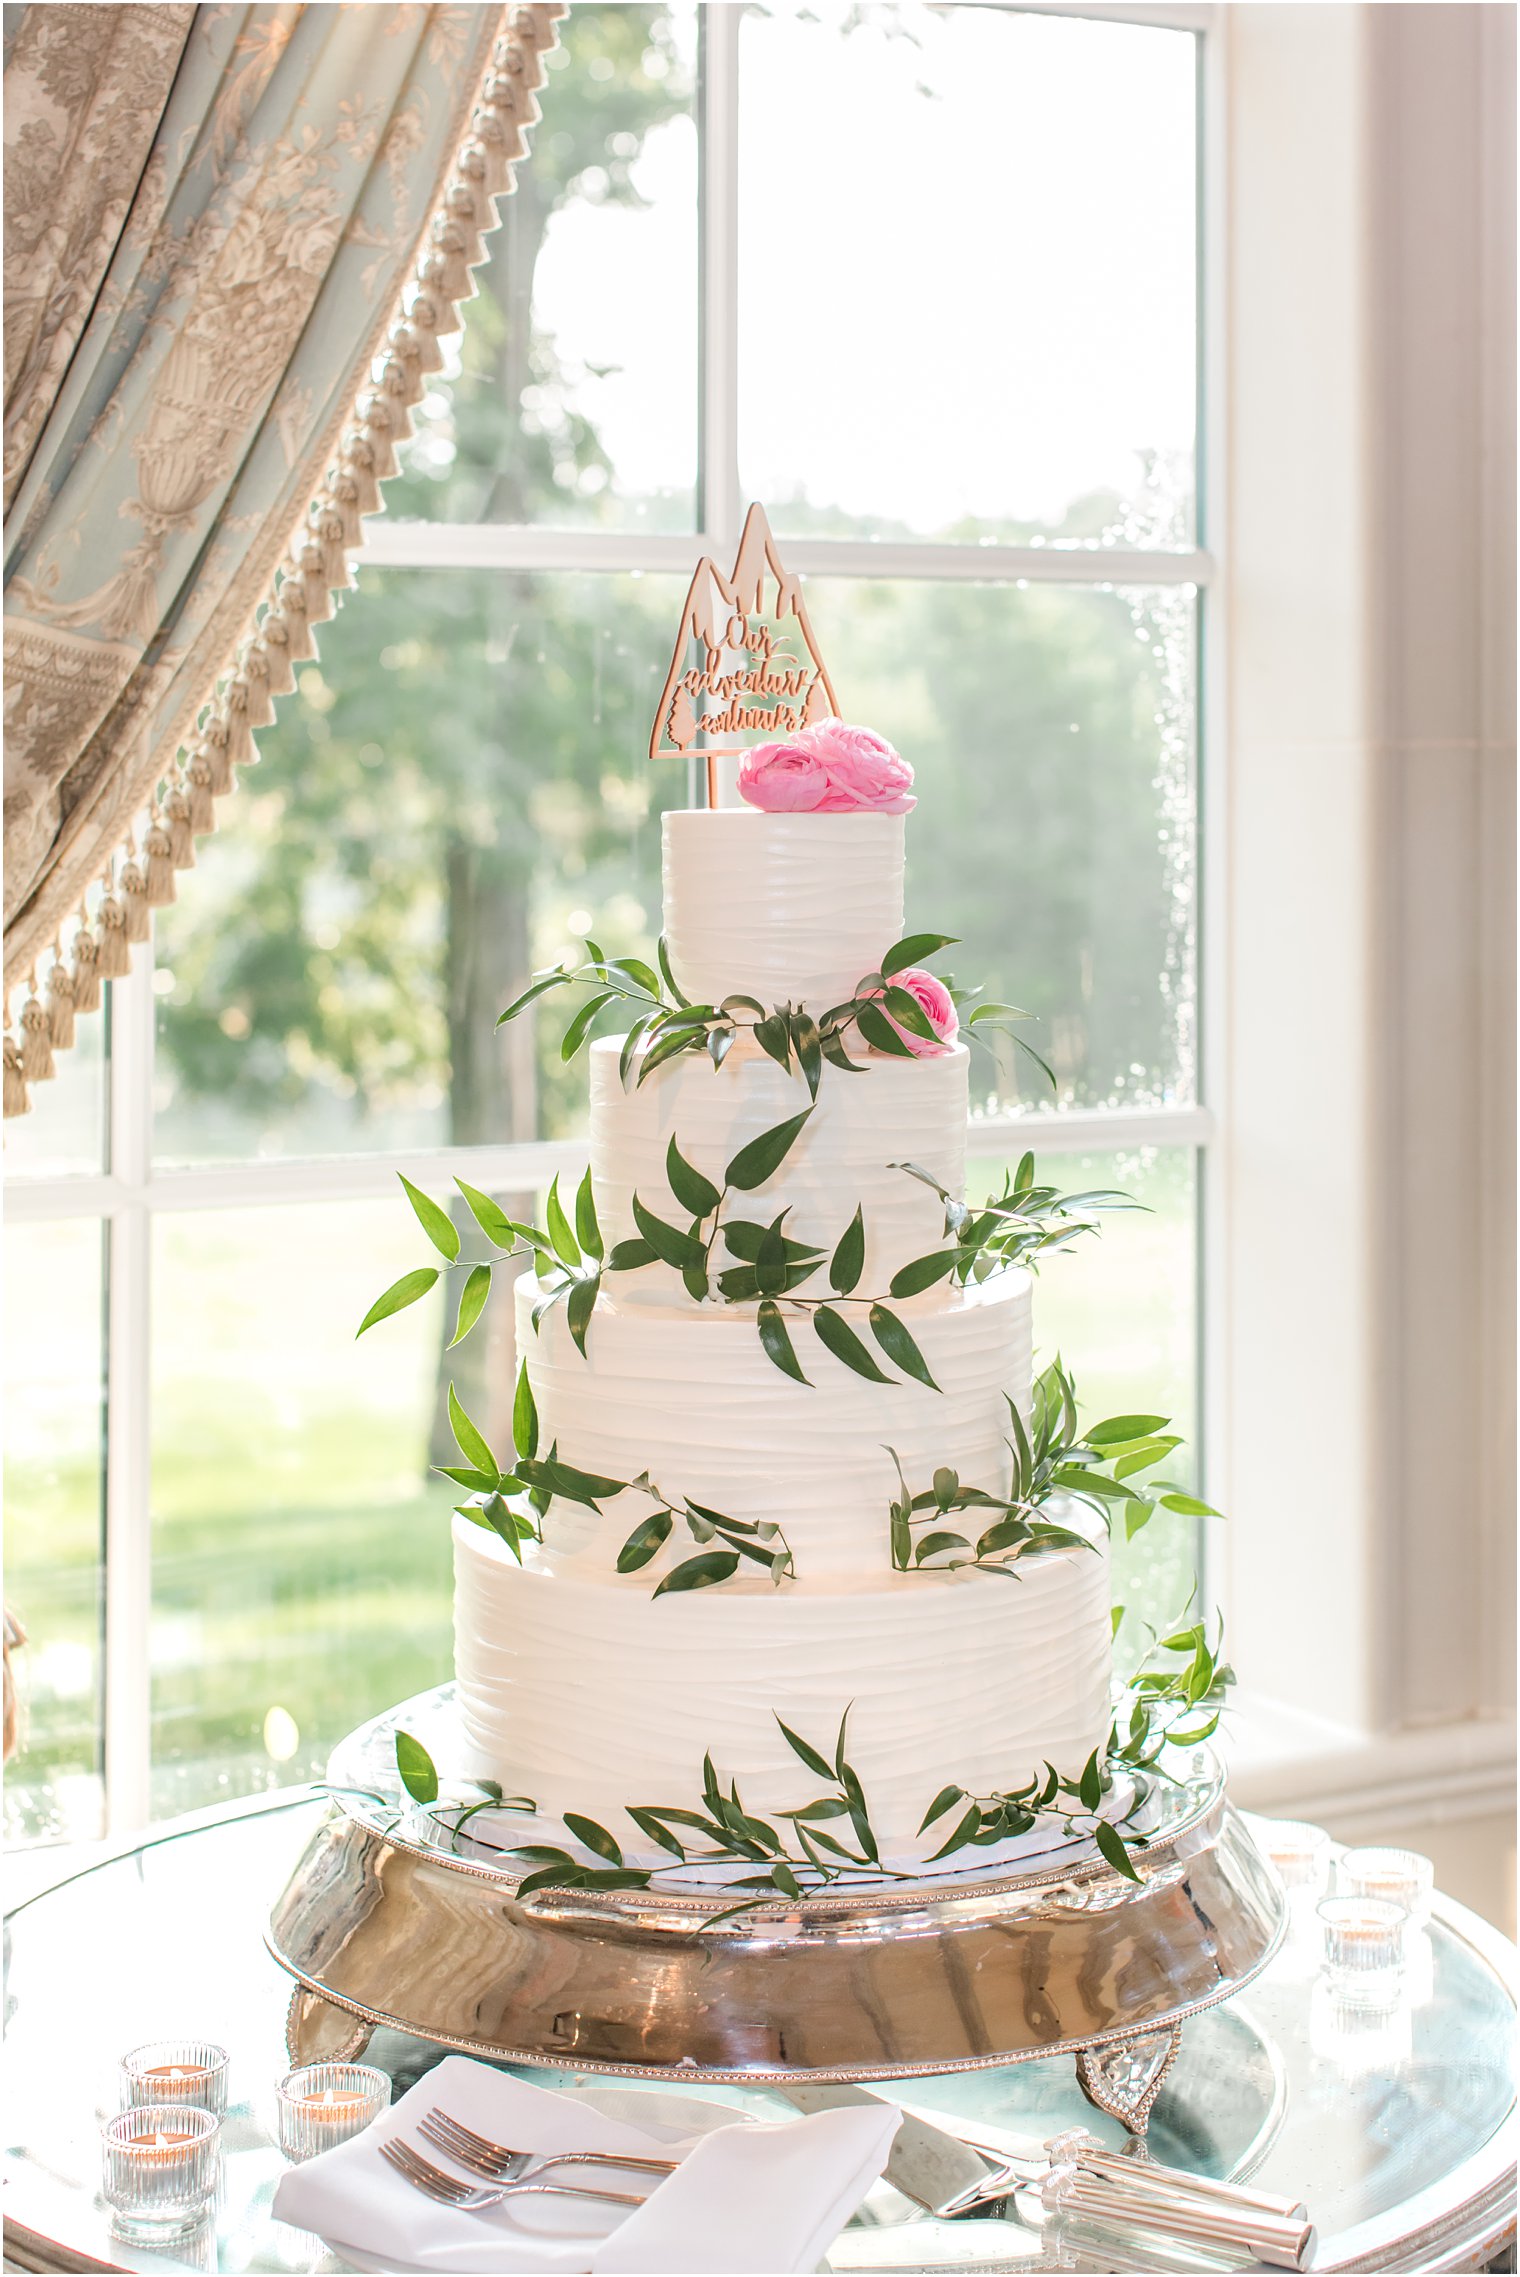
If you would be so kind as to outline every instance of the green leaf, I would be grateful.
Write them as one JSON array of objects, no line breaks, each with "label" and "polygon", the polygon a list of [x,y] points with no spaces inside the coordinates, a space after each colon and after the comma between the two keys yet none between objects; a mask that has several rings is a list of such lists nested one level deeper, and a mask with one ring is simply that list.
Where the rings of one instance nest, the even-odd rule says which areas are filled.
[{"label": "green leaf", "polygon": [[758,1331],[763,1348],[775,1366],[799,1383],[809,1384],[798,1359],[779,1307],[772,1298],[765,1298],[760,1302],[758,1310]]},{"label": "green leaf", "polygon": [[1115,1603],[1111,1608],[1111,1638],[1116,1638],[1125,1615],[1126,1607]]},{"label": "green leaf", "polygon": [[528,987],[499,1015],[496,1023],[498,1027],[510,1021],[540,996],[553,988],[570,983],[575,976],[569,969],[562,967],[535,977]]},{"label": "green leaf", "polygon": [[1163,1416],[1132,1414],[1111,1418],[1097,1424],[1084,1434],[1086,1443],[1094,1448],[1117,1445],[1149,1437],[1155,1433],[1164,1431],[1169,1419]]},{"label": "green leaf", "polygon": [[859,1282],[864,1262],[865,1238],[862,1207],[858,1206],[853,1218],[834,1251],[829,1268],[830,1286],[840,1295],[850,1295]]},{"label": "green leaf", "polygon": [[687,1855],[685,1846],[670,1831],[653,1811],[646,1807],[625,1805],[626,1813],[651,1841],[683,1862]]},{"label": "green leaf", "polygon": [[783,1860],[778,1860],[771,1867],[771,1878],[774,1885],[784,1893],[794,1898],[798,1898],[802,1895],[801,1888],[791,1867]]},{"label": "green leaf", "polygon": [[918,1000],[909,990],[890,985],[885,992],[885,1009],[900,1026],[928,1041],[940,1042],[939,1034]]},{"label": "green leaf", "polygon": [[870,1328],[879,1346],[900,1370],[932,1390],[939,1390],[916,1342],[904,1324],[881,1303],[872,1303],[868,1316]]},{"label": "green leaf", "polygon": [[489,1240],[499,1248],[510,1249],[515,1246],[517,1236],[514,1223],[494,1199],[457,1177],[455,1184],[472,1212],[478,1225]]},{"label": "green leaf", "polygon": [[603,1243],[598,1220],[591,1171],[589,1166],[577,1191],[575,1207],[575,1230],[583,1255],[598,1260],[603,1257]]},{"label": "green leaf", "polygon": [[640,1234],[656,1256],[679,1271],[689,1266],[702,1267],[705,1263],[705,1253],[702,1243],[693,1235],[671,1226],[654,1215],[635,1193],[632,1202],[632,1212]]},{"label": "green leaf", "polygon": [[670,961],[666,936],[662,933],[657,942],[657,961],[668,992],[678,1006],[685,1007],[689,1002],[676,983]]},{"label": "green leaf", "polygon": [[579,1008],[565,1030],[560,1049],[561,1061],[567,1064],[574,1059],[595,1021],[608,1005],[622,1001],[620,993],[607,990],[594,995]]},{"label": "green leaf", "polygon": [[956,1803],[964,1799],[964,1790],[954,1784],[942,1789],[931,1804],[920,1824],[918,1832],[922,1833]]},{"label": "green leaf", "polygon": [[655,1261],[656,1253],[648,1243],[640,1239],[630,1238],[615,1244],[607,1260],[607,1269],[613,1271],[625,1271],[639,1269]]},{"label": "green leaf", "polygon": [[555,1252],[562,1261],[573,1268],[579,1267],[582,1262],[582,1254],[560,1201],[558,1191],[558,1178],[557,1173],[549,1190],[546,1205],[546,1227]]},{"label": "green leaf", "polygon": [[704,1301],[709,1292],[709,1276],[705,1266],[687,1266],[682,1269],[682,1280],[688,1295],[697,1303]]},{"label": "green leaf", "polygon": [[785,1289],[787,1268],[787,1244],[782,1229],[786,1212],[782,1211],[766,1229],[756,1256],[755,1267],[757,1289],[766,1296],[773,1297]]},{"label": "green leaf", "polygon": [[665,1030],[647,1046],[641,1058],[638,1079],[639,1086],[665,1062],[682,1052],[701,1048],[702,1031],[692,1026]]},{"label": "green leaf", "polygon": [[764,1184],[779,1168],[814,1111],[810,1108],[761,1134],[741,1148],[728,1164],[725,1174],[726,1184],[747,1193]]},{"label": "green leaf", "polygon": [[926,932],[908,936],[897,943],[882,960],[880,969],[883,979],[888,980],[901,971],[920,965],[946,947],[958,944],[957,938]]},{"label": "green leaf", "polygon": [[822,1043],[817,1023],[805,1010],[792,1013],[789,1025],[793,1046],[811,1097],[816,1100],[822,1070]]},{"label": "green leaf", "polygon": [[439,1268],[418,1268],[401,1277],[378,1298],[365,1316],[356,1333],[356,1340],[372,1326],[415,1302],[433,1288],[440,1276]]},{"label": "green leaf", "polygon": [[567,1324],[572,1338],[582,1357],[586,1357],[586,1337],[600,1287],[600,1274],[590,1274],[577,1279],[569,1294],[566,1309]]},{"label": "green leaf", "polygon": [[628,1537],[618,1555],[615,1567],[619,1573],[638,1571],[655,1557],[670,1535],[673,1524],[672,1514],[666,1509],[654,1513],[640,1523]]},{"label": "green leaf", "polygon": [[980,1004],[969,1014],[967,1025],[973,1027],[980,1024],[999,1025],[1008,1020],[1023,1021],[1034,1017],[1027,1010],[1009,1004],[988,1002]]},{"label": "green leaf", "polygon": [[621,1849],[611,1834],[596,1821],[566,1810],[563,1823],[582,1845],[621,1869],[623,1861]]},{"label": "green leaf", "polygon": [[431,1757],[423,1743],[408,1733],[399,1730],[395,1736],[395,1754],[397,1769],[403,1785],[413,1800],[426,1805],[436,1800],[439,1792],[439,1778]]},{"label": "green leaf", "polygon": [[954,1249],[924,1255],[901,1267],[893,1276],[888,1291],[893,1297],[901,1299],[916,1295],[948,1277],[957,1264],[958,1254]]},{"label": "green leaf", "polygon": [[447,1348],[452,1349],[468,1334],[477,1321],[490,1293],[492,1269],[486,1262],[474,1266],[468,1274],[461,1293],[455,1333]]},{"label": "green leaf", "polygon": [[476,1468],[489,1474],[493,1480],[499,1480],[501,1474],[491,1449],[482,1434],[468,1416],[458,1398],[454,1385],[450,1383],[448,1393],[448,1414],[455,1439],[467,1461]]},{"label": "green leaf", "polygon": [[806,1766],[824,1779],[832,1782],[835,1777],[835,1769],[820,1752],[789,1727],[778,1715],[776,1720],[783,1736],[790,1748]]},{"label": "green leaf", "polygon": [[863,1039],[875,1049],[889,1055],[912,1058],[916,1055],[879,1007],[874,1002],[861,1003],[857,1016],[857,1025]]},{"label": "green leaf", "polygon": [[756,1022],[752,1031],[756,1040],[771,1058],[789,1074],[790,1068],[791,1037],[788,1023],[781,1013],[773,1012]]},{"label": "green leaf", "polygon": [[829,1306],[820,1304],[813,1312],[813,1326],[820,1340],[831,1353],[864,1379],[881,1384],[891,1381],[878,1366],[865,1345],[839,1313]]},{"label": "green leaf", "polygon": [[951,1855],[974,1837],[981,1824],[981,1807],[974,1801],[958,1821],[950,1835],[938,1850],[931,1854],[926,1863],[931,1863]]},{"label": "green leaf", "polygon": [[657,1587],[654,1596],[688,1591],[717,1584],[730,1579],[737,1569],[739,1561],[738,1553],[731,1551],[705,1553],[676,1566]]},{"label": "green leaf", "polygon": [[398,1173],[402,1185],[421,1225],[436,1249],[449,1261],[457,1259],[460,1248],[460,1234],[448,1212],[403,1175]]},{"label": "green leaf", "polygon": [[1159,1497],[1160,1507],[1176,1513],[1193,1517],[1221,1517],[1222,1513],[1197,1498],[1178,1492],[1166,1492]]},{"label": "green leaf", "polygon": [[660,994],[660,979],[647,963],[631,954],[610,959],[607,968],[611,972],[623,974],[652,997],[658,998]]},{"label": "green leaf", "polygon": [[499,1483],[494,1475],[469,1466],[451,1465],[434,1465],[435,1470],[456,1484],[478,1493],[494,1493]]},{"label": "green leaf", "polygon": [[672,1134],[667,1151],[666,1166],[667,1179],[676,1201],[695,1218],[704,1219],[717,1209],[721,1198],[718,1190],[709,1179],[682,1156],[676,1138]]},{"label": "green leaf", "polygon": [[519,1365],[512,1415],[512,1430],[514,1446],[519,1457],[531,1458],[537,1453],[538,1437],[538,1417],[535,1400],[525,1359]]},{"label": "green leaf", "polygon": [[721,1068],[732,1046],[734,1039],[734,1031],[731,1027],[714,1026],[708,1034],[706,1047],[715,1069]]},{"label": "green leaf", "polygon": [[1108,1821],[1100,1821],[1094,1829],[1094,1835],[1098,1848],[1109,1864],[1128,1879],[1138,1884],[1142,1880],[1121,1837]]},{"label": "green leaf", "polygon": [[946,1551],[968,1549],[970,1545],[965,1536],[953,1531],[941,1530],[932,1532],[918,1543],[915,1553],[915,1564],[922,1567],[930,1557]]},{"label": "green leaf", "polygon": [[624,1036],[619,1055],[619,1071],[621,1083],[626,1092],[634,1059],[641,1043],[652,1025],[653,1015],[647,1015],[641,1019],[636,1020]]},{"label": "green leaf", "polygon": [[952,1200],[949,1192],[933,1174],[921,1166],[912,1162],[902,1161],[894,1161],[887,1166],[901,1171],[927,1186],[938,1195],[940,1199],[948,1204]]},{"label": "green leaf", "polygon": [[1078,1794],[1083,1807],[1090,1812],[1096,1812],[1102,1799],[1103,1785],[1097,1750],[1095,1749],[1088,1758],[1079,1779]]},{"label": "green leaf", "polygon": [[601,1502],[612,1498],[626,1490],[627,1482],[601,1475],[587,1473],[551,1454],[548,1458],[525,1460],[519,1464],[519,1474],[530,1485],[542,1487],[549,1493],[596,1510]]},{"label": "green leaf", "polygon": [[543,1888],[563,1888],[572,1890],[584,1887],[590,1878],[587,1870],[568,1862],[563,1867],[546,1866],[531,1872],[520,1881],[514,1893],[515,1897],[520,1900]]}]

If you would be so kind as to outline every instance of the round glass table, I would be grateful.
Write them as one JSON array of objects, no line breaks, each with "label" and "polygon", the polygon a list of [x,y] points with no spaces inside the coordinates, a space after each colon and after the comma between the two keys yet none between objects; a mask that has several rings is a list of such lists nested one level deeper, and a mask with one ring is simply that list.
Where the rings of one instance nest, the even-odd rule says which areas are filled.
[{"label": "round glass table", "polygon": [[[165,1826],[19,1906],[6,1920],[6,2014],[13,2131],[5,2162],[6,2265],[29,2269],[339,2271],[351,2267],[316,2239],[273,2220],[269,2205],[282,2162],[274,2141],[274,2084],[286,2067],[283,2027],[292,1986],[262,1943],[270,1907],[327,1804],[303,1789]],[[1150,2148],[1164,2162],[1305,2200],[1319,2228],[1318,2269],[1385,2271],[1480,2269],[1500,2265],[1514,2232],[1516,1951],[1509,1941],[1461,1907],[1438,1897],[1396,2006],[1376,2013],[1347,2011],[1329,1996],[1308,1931],[1297,1934],[1247,1993],[1191,2023],[1151,2121]],[[220,2194],[206,2225],[159,2256],[116,2238],[100,2190],[99,2123],[119,2108],[117,2061],[133,2045],[179,2032],[222,2041],[233,2059]],[[883,2183],[829,2252],[830,2271],[1115,2269],[1115,2246],[1074,2231],[1027,2228],[1015,2208],[945,2222],[922,2215]],[[953,2132],[1045,2138],[1074,2124],[1121,2143],[1121,2131],[1078,2098],[1068,2059],[902,2081],[900,2099]],[[666,2093],[660,2086],[537,2069],[526,2075],[632,2116],[631,2098]],[[399,2093],[446,2051],[395,2032],[378,2031],[366,2059],[391,2071]],[[1184,2249],[1131,2245],[1122,2256],[1126,2270],[1207,2270],[1227,2265]],[[681,2091],[766,2116],[795,2115],[769,2090],[683,2084]]]}]

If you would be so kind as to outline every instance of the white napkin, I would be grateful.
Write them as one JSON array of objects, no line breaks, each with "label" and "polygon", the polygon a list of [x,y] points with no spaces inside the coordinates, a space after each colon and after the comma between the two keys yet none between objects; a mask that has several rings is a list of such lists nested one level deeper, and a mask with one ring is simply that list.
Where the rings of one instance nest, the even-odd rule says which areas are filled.
[{"label": "white napkin", "polygon": [[[466,2058],[452,2055],[427,2074],[365,2133],[282,2175],[273,2200],[276,2218],[321,2236],[339,2252],[386,2267],[461,2273],[461,2277],[597,2273],[776,2273],[812,2271],[882,2171],[901,2117],[895,2109],[841,2108],[778,2124],[739,2123],[672,2140],[658,2124],[659,2098],[650,2095],[650,2132]],[[632,2212],[592,2201],[530,2197],[478,2214],[443,2207],[410,2187],[379,2155],[379,2142],[400,2135],[447,2172],[467,2172],[419,2137],[419,2121],[437,2106],[488,2138],[523,2150],[624,2150],[681,2160],[676,2173],[664,2179],[618,2170],[560,2169],[555,2178],[648,2194],[648,2204]]]}]

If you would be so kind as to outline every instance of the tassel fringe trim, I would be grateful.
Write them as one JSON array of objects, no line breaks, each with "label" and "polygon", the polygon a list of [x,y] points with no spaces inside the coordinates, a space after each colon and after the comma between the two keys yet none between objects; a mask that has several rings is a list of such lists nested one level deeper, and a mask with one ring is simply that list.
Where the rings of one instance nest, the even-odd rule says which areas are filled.
[{"label": "tassel fringe trim", "polygon": [[216,827],[215,802],[236,790],[238,771],[258,760],[253,735],[273,722],[275,699],[294,690],[296,665],[317,656],[313,627],[330,620],[353,581],[349,554],[363,543],[362,520],[382,509],[381,485],[398,473],[397,446],[413,433],[411,413],[446,360],[439,341],[463,328],[458,304],[474,295],[472,271],[486,259],[485,236],[499,225],[495,199],[510,193],[540,109],[536,99],[568,0],[513,7],[476,95],[469,131],[453,163],[377,365],[365,376],[334,462],[294,533],[269,595],[210,698],[192,746],[176,757],[161,782],[140,843],[130,836],[83,907],[68,947],[55,942],[41,998],[34,973],[21,1011],[19,1040],[5,1025],[3,1105],[5,1118],[31,1111],[30,1086],[55,1074],[55,1054],[74,1044],[77,1017],[100,1009],[103,982],[129,972],[132,946],[151,938],[151,911],[174,902],[176,872],[195,866],[194,840]]}]

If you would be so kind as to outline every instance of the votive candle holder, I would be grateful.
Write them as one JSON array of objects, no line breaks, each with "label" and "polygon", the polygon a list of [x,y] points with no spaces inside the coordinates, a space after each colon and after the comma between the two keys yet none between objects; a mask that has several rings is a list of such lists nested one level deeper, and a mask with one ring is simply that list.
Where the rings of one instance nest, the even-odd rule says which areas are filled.
[{"label": "votive candle holder", "polygon": [[1403,1848],[1366,1846],[1344,1850],[1338,1867],[1341,1884],[1352,1895],[1394,1903],[1404,1909],[1409,1929],[1421,1927],[1429,1918],[1434,1872],[1431,1860],[1419,1853]]},{"label": "votive candle holder", "polygon": [[388,2074],[369,2066],[332,2062],[300,2067],[277,2084],[278,2140],[283,2154],[294,2163],[303,2162],[366,2130],[390,2104],[391,2084]]},{"label": "votive candle holder", "polygon": [[103,2191],[119,2226],[130,2233],[157,2234],[195,2227],[214,2196],[218,2180],[221,2119],[210,2111],[181,2103],[132,2105],[102,2127]]},{"label": "votive candle holder", "polygon": [[227,2110],[229,2058],[226,2048],[206,2040],[184,2039],[147,2043],[131,2051],[121,2061],[124,2106],[183,2105],[200,2108],[220,2118]]},{"label": "votive candle holder", "polygon": [[1398,1996],[1407,1917],[1402,1907],[1381,1899],[1344,1894],[1321,1901],[1317,1909],[1324,1942],[1324,1960],[1329,1981],[1342,2000],[1379,2004]]},{"label": "votive candle holder", "polygon": [[1261,1847],[1287,1891],[1296,1901],[1314,1903],[1327,1892],[1329,1879],[1331,1847],[1327,1831],[1311,1823],[1293,1820],[1271,1820],[1262,1823],[1259,1839]]}]

